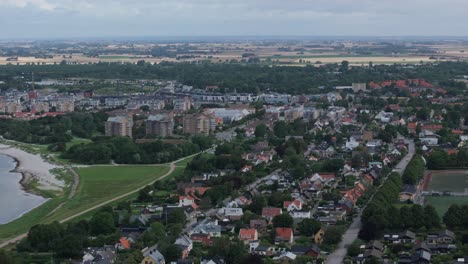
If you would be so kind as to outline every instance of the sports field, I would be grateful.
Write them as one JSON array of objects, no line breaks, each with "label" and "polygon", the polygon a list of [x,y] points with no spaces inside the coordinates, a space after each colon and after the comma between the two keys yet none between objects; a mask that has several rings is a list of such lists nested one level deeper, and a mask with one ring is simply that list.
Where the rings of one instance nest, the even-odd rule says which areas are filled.
[{"label": "sports field", "polygon": [[468,192],[468,171],[432,171],[431,175],[429,180],[428,191],[432,191],[445,192],[445,191],[452,192],[456,192],[463,193],[466,189]]},{"label": "sports field", "polygon": [[436,210],[440,217],[444,217],[443,216],[450,206],[450,205],[455,204],[461,205],[466,204],[468,204],[468,197],[443,196],[426,196],[425,199],[427,204],[429,204],[433,206]]}]

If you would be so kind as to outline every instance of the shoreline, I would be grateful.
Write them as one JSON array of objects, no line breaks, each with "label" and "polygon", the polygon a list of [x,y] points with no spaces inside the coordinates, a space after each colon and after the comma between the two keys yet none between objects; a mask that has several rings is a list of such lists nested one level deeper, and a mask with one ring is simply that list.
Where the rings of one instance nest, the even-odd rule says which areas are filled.
[{"label": "shoreline", "polygon": [[47,191],[60,191],[65,187],[65,183],[49,171],[53,169],[62,167],[46,161],[39,155],[30,153],[13,146],[7,145],[2,142],[0,145],[0,155],[4,155],[13,159],[16,164],[15,168],[10,172],[21,173],[21,179],[19,183],[24,191],[36,195],[46,198],[40,191],[37,191],[29,185],[35,181],[38,183],[37,189]]}]

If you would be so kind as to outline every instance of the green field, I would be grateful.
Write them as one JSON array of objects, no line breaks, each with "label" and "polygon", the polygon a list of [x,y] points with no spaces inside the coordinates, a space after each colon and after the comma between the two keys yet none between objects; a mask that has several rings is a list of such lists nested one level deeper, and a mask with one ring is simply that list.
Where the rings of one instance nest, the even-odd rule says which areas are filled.
[{"label": "green field", "polygon": [[464,192],[468,187],[468,176],[467,172],[461,171],[440,171],[432,172],[431,180],[430,181],[428,191],[437,191],[442,192],[446,191],[455,192]]},{"label": "green field", "polygon": [[[141,187],[149,184],[161,176],[168,172],[169,168],[166,164],[157,166],[94,166],[76,169],[80,176],[80,183],[76,194],[72,199],[67,199],[69,188],[64,194],[51,199],[44,204],[34,209],[20,218],[7,224],[0,225],[0,240],[12,237],[25,232],[32,226],[39,223],[45,223],[60,220],[73,215],[91,207]],[[170,177],[180,174],[184,168],[178,167]],[[135,195],[123,198],[123,200],[133,197]],[[90,216],[86,214],[79,218]],[[60,204],[60,208],[56,209]]]},{"label": "green field", "polygon": [[444,196],[426,196],[425,198],[428,204],[429,204],[433,205],[441,218],[445,213],[450,205],[455,204],[460,204],[458,205],[464,204],[468,204],[468,197],[464,197]]}]

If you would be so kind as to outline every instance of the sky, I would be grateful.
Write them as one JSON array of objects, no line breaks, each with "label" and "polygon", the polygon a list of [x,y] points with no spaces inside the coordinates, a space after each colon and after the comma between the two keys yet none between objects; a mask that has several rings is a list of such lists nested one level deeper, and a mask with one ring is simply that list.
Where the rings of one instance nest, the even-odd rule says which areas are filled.
[{"label": "sky", "polygon": [[0,39],[69,38],[98,37],[128,37],[195,36],[468,36],[467,0],[0,0]]}]

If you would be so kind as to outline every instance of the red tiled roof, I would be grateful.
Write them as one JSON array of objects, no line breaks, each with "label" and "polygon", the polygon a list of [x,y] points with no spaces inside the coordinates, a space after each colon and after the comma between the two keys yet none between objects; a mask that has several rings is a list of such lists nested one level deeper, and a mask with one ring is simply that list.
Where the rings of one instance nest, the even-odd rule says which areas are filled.
[{"label": "red tiled roof", "polygon": [[464,131],[462,130],[455,130],[455,129],[451,131],[453,134],[459,135],[463,135],[464,133]]},{"label": "red tiled roof", "polygon": [[123,248],[128,249],[130,248],[130,244],[128,240],[122,237],[119,241]]},{"label": "red tiled roof", "polygon": [[278,237],[289,240],[293,235],[293,233],[292,228],[277,228],[275,229],[276,237]]},{"label": "red tiled roof", "polygon": [[256,236],[257,230],[253,228],[249,229],[241,228],[239,231],[239,239],[242,240],[252,240],[256,239]]},{"label": "red tiled roof", "polygon": [[281,214],[282,213],[282,209],[280,208],[270,207],[266,207],[262,209],[262,216],[265,217],[273,217]]}]

